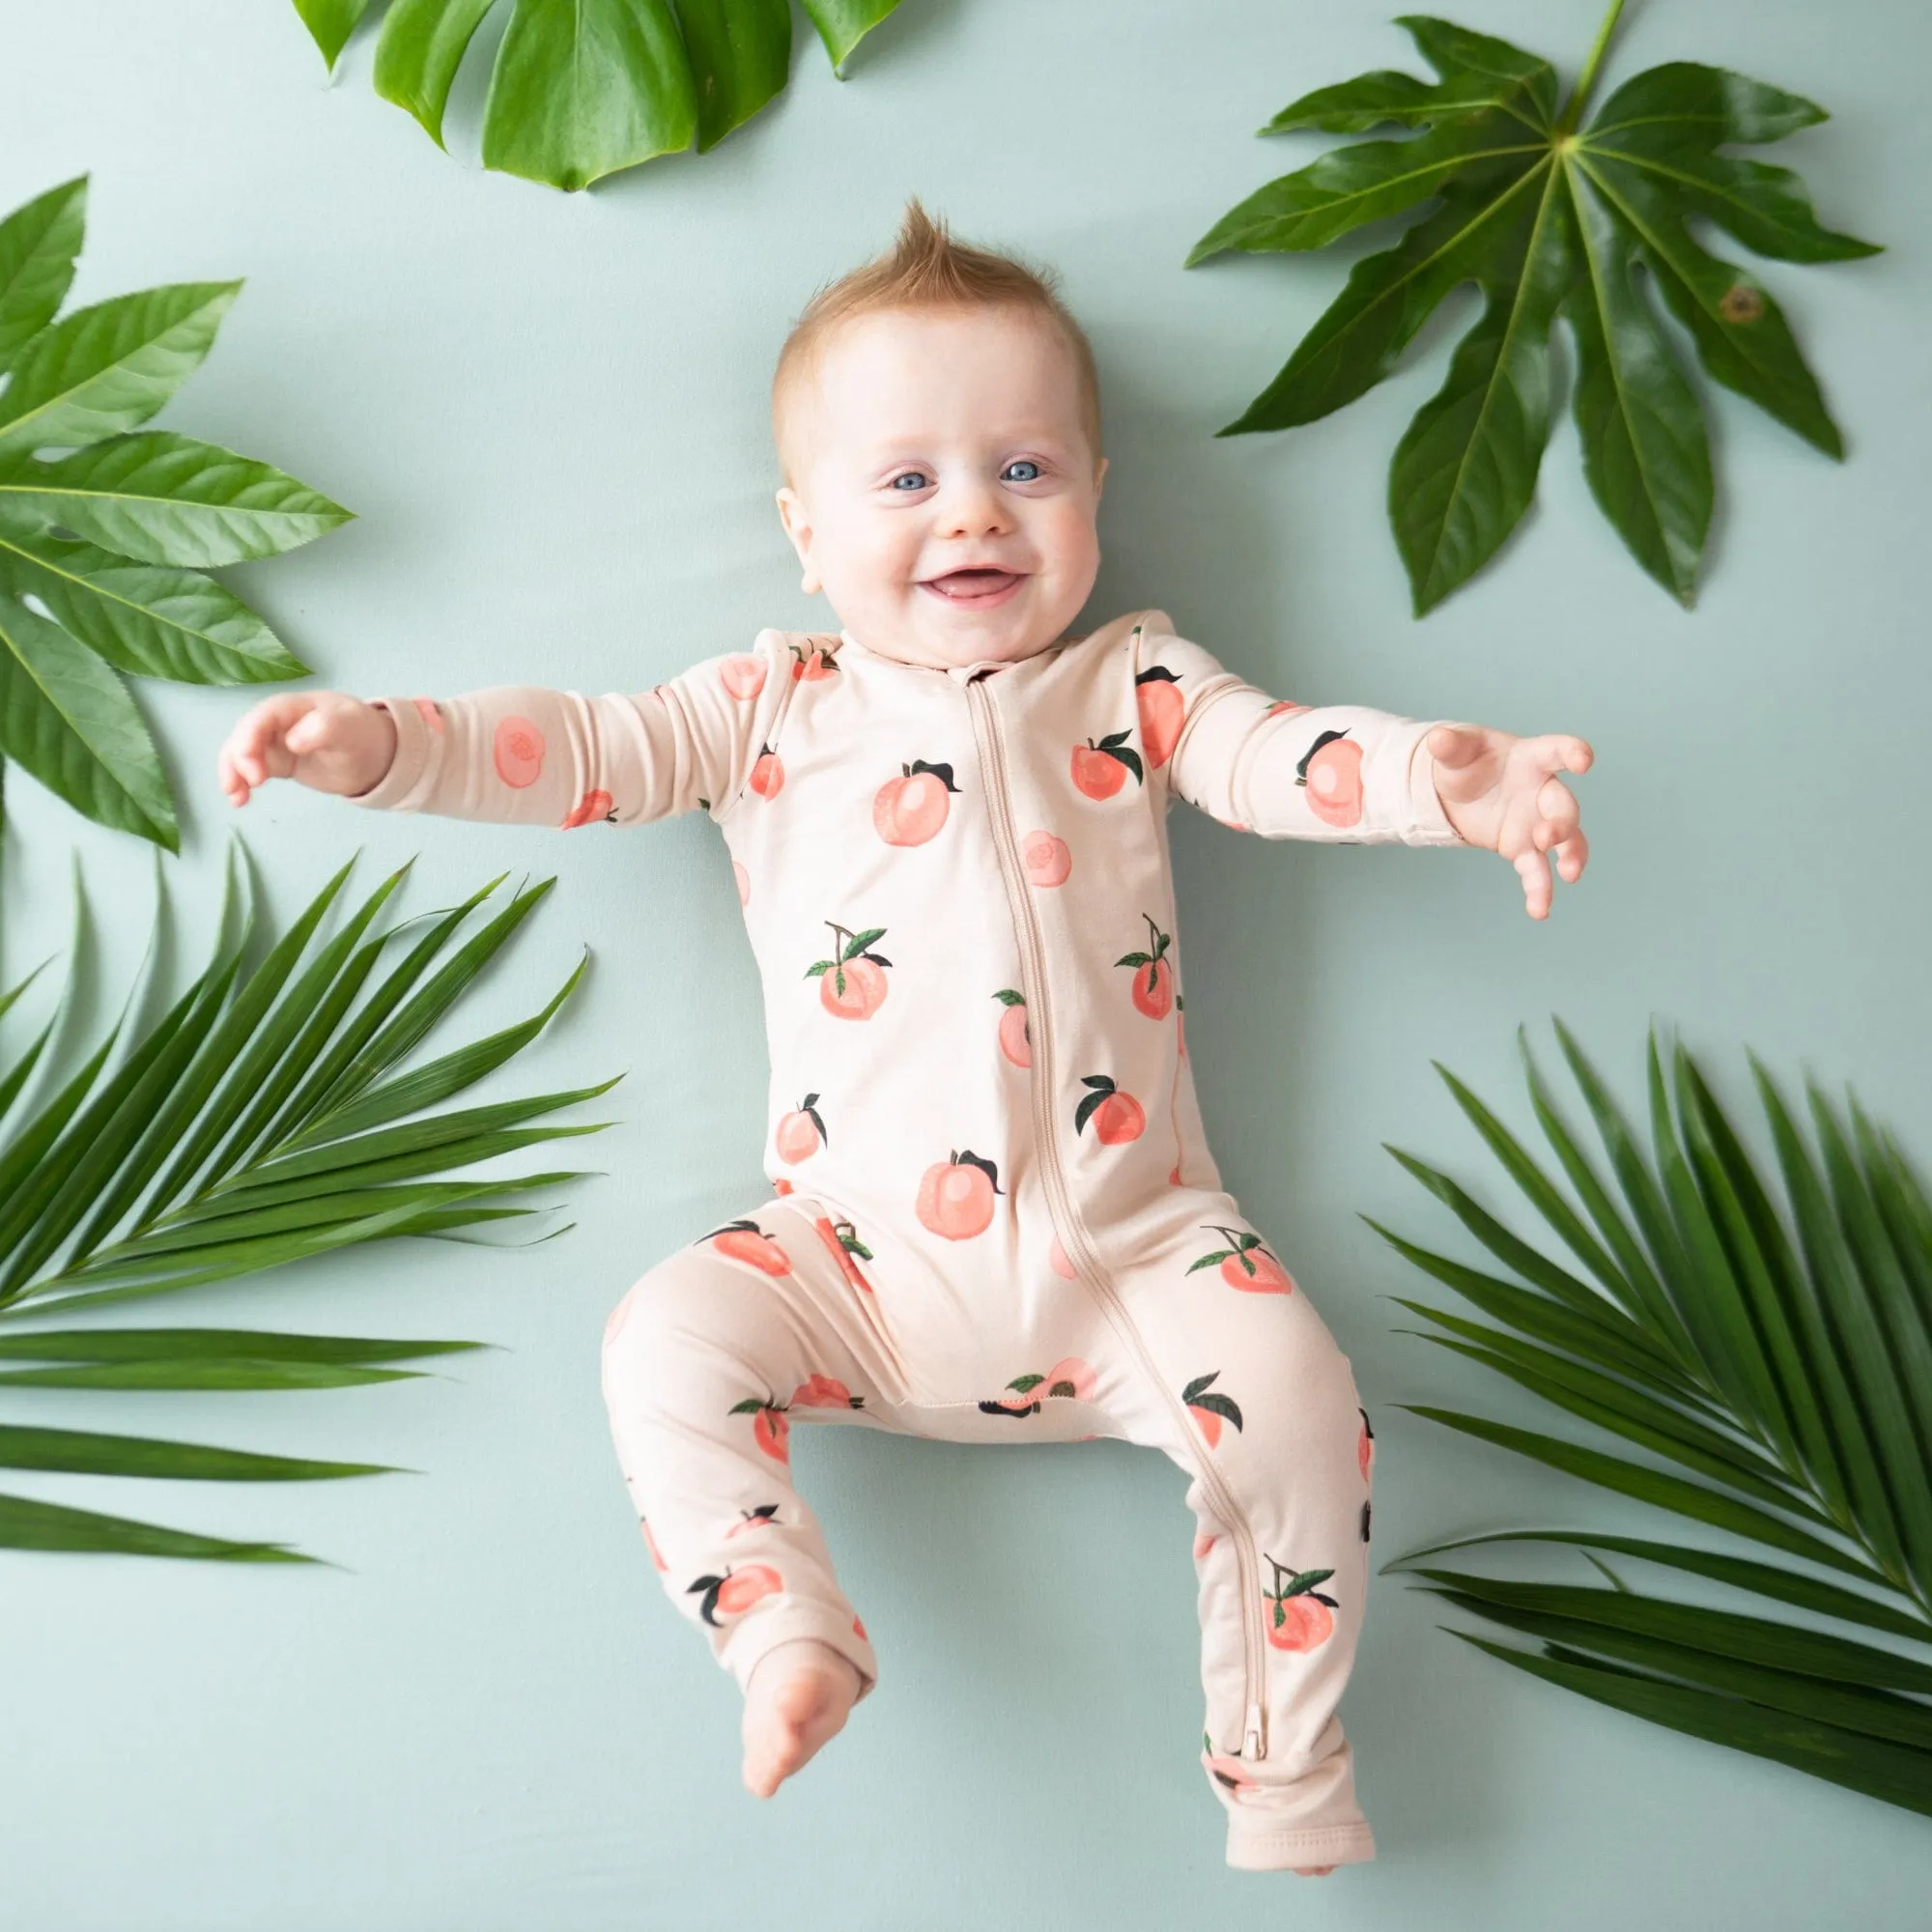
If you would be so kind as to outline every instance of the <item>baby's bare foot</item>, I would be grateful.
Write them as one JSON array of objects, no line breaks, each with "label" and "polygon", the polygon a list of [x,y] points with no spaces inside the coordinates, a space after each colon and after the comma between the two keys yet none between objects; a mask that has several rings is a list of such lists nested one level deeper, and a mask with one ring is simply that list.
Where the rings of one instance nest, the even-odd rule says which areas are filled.
[{"label": "baby's bare foot", "polygon": [[757,1662],[747,1686],[743,1726],[745,1785],[756,1796],[769,1798],[785,1778],[799,1770],[842,1727],[863,1685],[856,1667],[838,1652],[814,1639],[799,1639],[778,1645]]}]

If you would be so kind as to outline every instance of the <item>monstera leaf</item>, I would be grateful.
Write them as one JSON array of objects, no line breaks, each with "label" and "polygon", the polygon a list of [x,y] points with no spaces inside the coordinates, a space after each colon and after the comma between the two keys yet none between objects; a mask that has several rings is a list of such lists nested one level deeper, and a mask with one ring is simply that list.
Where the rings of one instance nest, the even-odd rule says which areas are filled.
[{"label": "monstera leaf", "polygon": [[114,298],[56,319],[83,239],[85,177],[53,189],[0,221],[0,758],[11,758],[92,819],[179,849],[172,792],[123,673],[199,683],[242,684],[300,677],[308,671],[256,613],[202,570],[273,554],[305,543],[346,521],[351,513],[274,468],[176,433],[142,429],[205,357],[241,282],[172,285]]},{"label": "monstera leaf", "polygon": [[[1602,1147],[1602,1166],[1565,1122],[1523,1045],[1531,1106],[1561,1175],[1548,1173],[1492,1110],[1445,1068],[1442,1077],[1510,1181],[1571,1255],[1562,1260],[1516,1233],[1447,1174],[1395,1149],[1389,1150],[1488,1253],[1483,1266],[1421,1247],[1370,1222],[1408,1261],[1470,1304],[1486,1322],[1396,1296],[1440,1331],[1425,1338],[1490,1369],[1607,1438],[1621,1453],[1477,1415],[1408,1404],[1414,1414],[1758,1548],[1758,1556],[1582,1527],[1492,1531],[1435,1544],[1393,1560],[1457,1607],[1542,1642],[1530,1651],[1454,1632],[1511,1666],[1645,1719],[1793,1768],[1932,1816],[1932,1198],[1894,1137],[1850,1098],[1848,1121],[1814,1082],[1806,1082],[1815,1151],[1771,1074],[1750,1058],[1784,1199],[1684,1047],[1648,1049],[1650,1157],[1604,1081],[1560,1021],[1555,1029]],[[1504,1544],[1572,1546],[1698,1577],[1735,1596],[1696,1604],[1636,1590],[1597,1555],[1587,1557],[1612,1587],[1513,1580],[1422,1563],[1443,1550]]]},{"label": "monstera leaf", "polygon": [[[482,129],[483,165],[574,191],[612,172],[692,146],[705,152],[768,103],[788,82],[792,32],[791,0],[515,0],[492,72]],[[375,48],[374,80],[379,95],[411,112],[440,147],[447,96],[471,41],[497,0],[390,0]],[[838,74],[862,38],[895,9],[900,0],[803,0]],[[372,0],[294,0],[331,71],[351,32],[370,8]]]},{"label": "monstera leaf", "polygon": [[1486,306],[1455,352],[1445,385],[1417,414],[1394,453],[1388,509],[1420,616],[1493,555],[1528,507],[1551,423],[1551,329],[1560,314],[1576,346],[1574,406],[1588,483],[1603,510],[1646,572],[1690,605],[1713,510],[1713,471],[1700,401],[1659,320],[1658,298],[1688,332],[1705,371],[1836,459],[1843,441],[1780,308],[1753,272],[1708,250],[1686,224],[1708,220],[1757,255],[1813,264],[1872,254],[1875,245],[1821,227],[1795,174],[1720,150],[1776,141],[1828,117],[1810,100],[1724,70],[1680,61],[1645,71],[1618,89],[1586,127],[1579,124],[1623,1],[1615,1],[1567,105],[1548,61],[1433,16],[1402,19],[1437,79],[1381,71],[1301,97],[1261,131],[1356,132],[1395,123],[1415,132],[1339,149],[1264,187],[1232,211],[1193,248],[1189,267],[1226,251],[1310,251],[1387,216],[1410,217],[1395,245],[1366,257],[1269,385],[1223,436],[1309,423],[1357,398],[1390,373],[1406,346],[1452,289],[1477,283]]},{"label": "monstera leaf", "polygon": [[[507,1062],[539,1035],[580,982],[583,961],[533,1016],[419,1065],[401,1065],[542,901],[553,882],[518,891],[469,933],[458,929],[502,881],[500,876],[460,904],[398,923],[374,924],[408,867],[389,876],[324,940],[316,937],[351,868],[345,865],[285,931],[253,959],[254,900],[231,943],[232,867],[207,968],[155,1025],[136,1031],[134,996],[104,1040],[29,1112],[23,1095],[38,1062],[47,1083],[78,975],[71,970],[55,1011],[25,1048],[0,1057],[0,1469],[257,1483],[335,1479],[380,1472],[387,1465],[307,1459],[36,1422],[37,1390],[86,1390],[107,1405],[116,1391],[311,1390],[399,1379],[417,1373],[388,1364],[483,1346],[464,1341],[402,1340],[231,1328],[102,1325],[87,1320],[99,1306],[250,1275],[348,1246],[408,1235],[482,1242],[456,1230],[549,1210],[487,1203],[586,1178],[577,1170],[457,1179],[438,1178],[537,1143],[596,1132],[609,1123],[545,1124],[540,1117],[605,1092],[613,1082],[453,1109],[441,1104]],[[0,1493],[0,1548],[248,1561],[311,1562],[281,1544],[233,1541],[37,1498]],[[36,975],[0,993],[2,1018]],[[76,878],[75,958],[86,930]]]}]

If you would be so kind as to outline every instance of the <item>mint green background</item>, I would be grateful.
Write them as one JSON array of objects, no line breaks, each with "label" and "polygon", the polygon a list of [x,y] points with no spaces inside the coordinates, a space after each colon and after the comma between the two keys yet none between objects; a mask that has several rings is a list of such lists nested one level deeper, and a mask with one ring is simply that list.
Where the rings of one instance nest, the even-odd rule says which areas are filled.
[{"label": "mint green background", "polygon": [[[815,623],[772,512],[763,388],[785,326],[814,286],[883,243],[914,189],[961,230],[1056,262],[1099,351],[1113,461],[1095,619],[1146,603],[1278,693],[1589,736],[1600,765],[1579,786],[1596,857],[1539,927],[1506,867],[1479,854],[1270,846],[1177,813],[1192,1047],[1223,1168],[1350,1353],[1378,1429],[1377,1553],[1482,1528],[1589,1521],[1668,1536],[1673,1524],[1463,1440],[1396,1406],[1437,1403],[1548,1426],[1530,1397],[1398,1330],[1421,1287],[1356,1214],[1448,1242],[1446,1220],[1378,1149],[1392,1140],[1504,1197],[1429,1064],[1439,1057],[1525,1127],[1513,1029],[1558,1009],[1634,1098],[1646,1021],[1672,1021],[1740,1098],[1743,1044],[1859,1093],[1932,1158],[1925,645],[1928,242],[1923,100],[1932,16],[1902,0],[1635,7],[1609,80],[1668,57],[1713,59],[1817,95],[1837,118],[1787,145],[1828,218],[1891,244],[1872,263],[1768,271],[1826,383],[1853,452],[1842,471],[1725,392],[1714,404],[1723,496],[1701,609],[1687,616],[1634,568],[1589,501],[1566,420],[1520,543],[1432,620],[1414,625],[1380,505],[1389,449],[1442,373],[1444,327],[1367,402],[1291,437],[1212,440],[1341,283],[1339,258],[1179,266],[1213,217],[1321,144],[1250,132],[1302,89],[1407,58],[1405,39],[1362,0],[907,0],[839,84],[803,43],[790,95],[709,158],[664,161],[570,200],[476,166],[477,73],[460,86],[448,160],[369,89],[366,34],[333,87],[286,4],[16,3],[6,10],[0,207],[91,168],[95,200],[77,300],[181,278],[248,276],[219,344],[164,421],[284,465],[361,513],[312,550],[234,576],[332,686],[376,695],[522,681],[637,690],[769,624]],[[1462,1619],[1393,1577],[1378,1579],[1345,1715],[1381,1856],[1321,1884],[1231,1873],[1196,1756],[1200,1705],[1183,1479],[1164,1459],[1114,1445],[996,1453],[804,1432],[795,1458],[884,1660],[881,1690],[821,1761],[767,1806],[738,1787],[735,1692],[660,1594],[613,1461],[596,1379],[605,1313],[638,1273],[722,1217],[756,1203],[764,1067],[754,982],[724,856],[702,818],[616,838],[368,816],[284,784],[237,815],[215,791],[212,761],[244,694],[142,685],[185,809],[175,969],[200,961],[229,829],[242,828],[283,917],[360,842],[359,886],[419,852],[407,910],[445,903],[505,867],[560,883],[455,1031],[467,1039],[537,1007],[590,944],[582,992],[501,1092],[630,1075],[610,1097],[563,1238],[523,1254],[398,1243],[127,1317],[480,1338],[500,1346],[420,1382],[317,1396],[10,1398],[14,1415],[402,1464],[423,1473],[284,1490],[19,1478],[7,1486],[229,1534],[291,1537],[340,1571],[0,1556],[0,1927],[20,1928],[975,1927],[1675,1928],[1918,1923],[1932,1877],[1926,1822],[1779,1768],[1659,1730],[1524,1678],[1436,1629]],[[13,777],[6,856],[7,979],[66,941],[71,852],[102,922],[101,1019],[117,1009],[149,930],[152,859]],[[1486,0],[1467,19],[1576,65],[1599,0]],[[1580,1556],[1552,1552],[1517,1570],[1593,1581]]]}]

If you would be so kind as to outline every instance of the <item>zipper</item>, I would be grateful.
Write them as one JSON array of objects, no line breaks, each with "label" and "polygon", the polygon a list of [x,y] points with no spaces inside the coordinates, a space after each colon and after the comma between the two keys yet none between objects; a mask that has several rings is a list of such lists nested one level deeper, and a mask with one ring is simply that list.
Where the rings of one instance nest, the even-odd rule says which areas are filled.
[{"label": "zipper", "polygon": [[[1042,941],[1030,892],[1023,874],[1009,791],[1003,729],[996,706],[977,676],[966,687],[1003,877],[1022,955],[1022,983],[1033,1024],[1032,1083],[1034,1127],[1055,1230],[1081,1278],[1098,1300],[1109,1321],[1172,1408],[1183,1440],[1193,1440],[1185,1407],[1167,1382],[1102,1264],[1073,1202],[1052,1112],[1056,1084]],[[1240,1577],[1244,1662],[1242,1757],[1260,1759],[1266,1755],[1265,1715],[1263,1694],[1266,1652],[1260,1615],[1260,1570],[1248,1519],[1214,1463],[1204,1453],[1196,1463],[1208,1498],[1235,1544]]]}]

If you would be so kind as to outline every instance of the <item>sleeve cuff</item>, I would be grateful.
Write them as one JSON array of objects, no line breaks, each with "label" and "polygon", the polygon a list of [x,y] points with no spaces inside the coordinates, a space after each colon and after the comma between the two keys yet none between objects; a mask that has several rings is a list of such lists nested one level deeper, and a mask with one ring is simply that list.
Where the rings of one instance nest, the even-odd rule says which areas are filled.
[{"label": "sleeve cuff", "polygon": [[377,697],[366,701],[388,714],[396,729],[396,751],[387,771],[372,787],[361,793],[342,795],[347,804],[370,809],[417,810],[406,802],[424,773],[431,752],[431,733],[416,705],[407,699]]},{"label": "sleeve cuff", "polygon": [[1452,721],[1428,721],[1417,725],[1407,763],[1408,824],[1402,833],[1404,842],[1418,845],[1456,845],[1465,843],[1449,820],[1435,784],[1435,761],[1427,749],[1426,739],[1437,724]]}]

